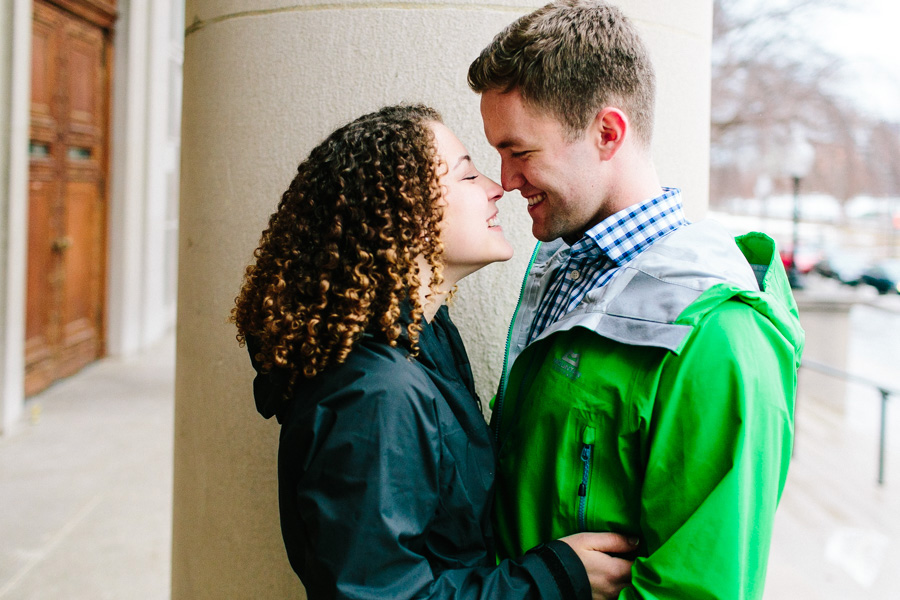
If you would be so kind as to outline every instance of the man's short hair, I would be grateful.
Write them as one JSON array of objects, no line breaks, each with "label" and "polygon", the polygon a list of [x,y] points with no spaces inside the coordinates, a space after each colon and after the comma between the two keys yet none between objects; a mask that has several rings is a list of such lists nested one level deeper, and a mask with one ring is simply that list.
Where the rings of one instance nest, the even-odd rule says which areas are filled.
[{"label": "man's short hair", "polygon": [[618,8],[597,0],[558,0],[520,18],[498,34],[469,67],[468,84],[476,92],[518,90],[527,104],[551,114],[563,124],[570,140],[579,138],[600,109],[610,106],[620,108],[628,117],[639,138],[649,147],[652,136],[655,95],[655,78],[649,55],[635,27]]}]

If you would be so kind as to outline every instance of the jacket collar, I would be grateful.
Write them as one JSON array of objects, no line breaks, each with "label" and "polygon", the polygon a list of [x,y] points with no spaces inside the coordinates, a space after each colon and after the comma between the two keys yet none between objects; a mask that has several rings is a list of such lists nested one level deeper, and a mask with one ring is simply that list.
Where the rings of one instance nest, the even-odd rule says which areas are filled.
[{"label": "jacket collar", "polygon": [[[656,243],[623,266],[608,284],[589,292],[578,306],[544,331],[536,341],[558,332],[578,327],[586,328],[615,341],[632,345],[660,347],[677,353],[694,326],[677,321],[679,316],[704,293],[716,286],[726,286],[732,296],[738,292],[760,292],[760,280],[765,284],[773,262],[754,268],[731,235],[714,221],[704,221],[682,227]],[[762,259],[767,252],[762,248],[764,240],[768,240],[768,255],[774,254],[774,243],[762,234],[756,234],[757,252],[751,252],[751,258]],[[556,243],[540,250],[538,259],[561,249],[561,244]]]}]

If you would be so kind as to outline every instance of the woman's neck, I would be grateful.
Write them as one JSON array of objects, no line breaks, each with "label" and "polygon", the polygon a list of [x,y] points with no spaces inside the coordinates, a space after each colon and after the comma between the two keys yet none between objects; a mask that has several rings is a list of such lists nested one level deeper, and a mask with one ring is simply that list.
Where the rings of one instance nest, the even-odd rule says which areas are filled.
[{"label": "woman's neck", "polygon": [[418,275],[420,283],[418,292],[420,304],[423,306],[423,317],[426,322],[431,322],[439,309],[444,304],[452,289],[456,284],[456,280],[450,281],[444,271],[444,279],[439,290],[433,290],[431,286],[432,274],[431,267],[422,256],[416,258],[418,266]]},{"label": "woman's neck", "polygon": [[419,292],[420,301],[423,307],[423,317],[426,322],[430,323],[433,319],[440,308],[444,303],[448,294],[447,293],[435,294],[426,286],[421,286]]}]

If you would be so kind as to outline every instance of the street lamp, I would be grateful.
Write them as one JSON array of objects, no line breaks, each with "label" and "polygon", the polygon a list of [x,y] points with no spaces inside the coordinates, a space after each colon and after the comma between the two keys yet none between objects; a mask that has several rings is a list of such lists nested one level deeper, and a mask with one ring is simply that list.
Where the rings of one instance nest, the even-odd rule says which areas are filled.
[{"label": "street lamp", "polygon": [[791,258],[791,263],[788,272],[789,282],[792,288],[802,289],[803,285],[801,275],[796,263],[799,240],[800,208],[800,200],[799,193],[801,179],[807,176],[812,168],[815,156],[815,150],[799,129],[793,129],[790,143],[787,147],[784,166],[787,173],[792,178],[793,188],[793,224]]}]

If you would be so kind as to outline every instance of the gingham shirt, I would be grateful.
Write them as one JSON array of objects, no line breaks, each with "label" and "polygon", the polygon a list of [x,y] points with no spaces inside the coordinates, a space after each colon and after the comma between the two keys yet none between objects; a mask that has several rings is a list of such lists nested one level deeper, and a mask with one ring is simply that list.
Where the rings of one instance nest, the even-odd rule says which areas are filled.
[{"label": "gingham shirt", "polygon": [[578,305],[587,293],[608,283],[622,267],[655,242],[687,223],[683,212],[680,190],[676,188],[663,188],[663,195],[622,210],[610,216],[589,230],[574,244],[568,249],[568,258],[563,267],[557,270],[552,281],[542,299],[528,338],[529,343],[539,336],[542,331]]}]

